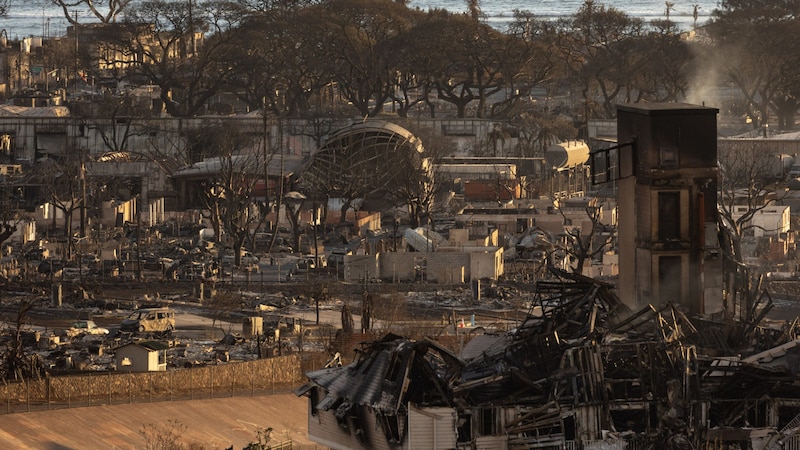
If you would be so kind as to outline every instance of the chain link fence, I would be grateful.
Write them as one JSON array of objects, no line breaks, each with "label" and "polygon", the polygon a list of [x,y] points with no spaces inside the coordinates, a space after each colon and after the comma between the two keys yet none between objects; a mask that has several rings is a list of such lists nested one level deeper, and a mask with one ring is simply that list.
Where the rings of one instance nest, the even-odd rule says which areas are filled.
[{"label": "chain link fence", "polygon": [[0,398],[4,403],[0,408],[0,413],[26,412],[88,406],[230,397],[264,395],[291,392],[294,387],[305,381],[304,371],[318,365],[315,361],[301,363],[301,355],[291,355],[251,361],[237,362],[186,369],[155,372],[98,372],[61,376],[50,376],[17,382],[4,382],[0,387]]}]

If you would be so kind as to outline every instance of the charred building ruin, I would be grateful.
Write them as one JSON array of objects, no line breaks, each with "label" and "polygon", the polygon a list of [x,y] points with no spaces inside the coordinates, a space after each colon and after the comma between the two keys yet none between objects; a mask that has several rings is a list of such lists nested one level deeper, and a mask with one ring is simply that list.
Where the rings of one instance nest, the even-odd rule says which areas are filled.
[{"label": "charred building ruin", "polygon": [[717,135],[716,121],[717,109],[685,104],[650,103],[618,106],[618,122],[619,164],[617,197],[619,208],[618,242],[620,270],[617,294],[628,305],[634,308],[649,304],[662,305],[670,302],[683,305],[691,312],[702,314],[718,312],[722,309],[722,266],[717,229]]},{"label": "charred building ruin", "polygon": [[744,320],[734,320],[719,312],[722,276],[715,221],[716,109],[685,105],[649,104],[619,106],[619,146],[602,155],[609,179],[618,182],[621,221],[620,272],[627,271],[615,285],[550,268],[553,278],[536,282],[535,298],[525,320],[509,332],[474,335],[457,356],[433,339],[411,340],[394,334],[361,345],[353,364],[308,372],[308,382],[296,392],[309,398],[309,433],[311,440],[335,449],[726,449],[763,449],[800,448],[800,361],[800,342],[796,323],[771,328],[760,321],[772,303],[765,291]]}]

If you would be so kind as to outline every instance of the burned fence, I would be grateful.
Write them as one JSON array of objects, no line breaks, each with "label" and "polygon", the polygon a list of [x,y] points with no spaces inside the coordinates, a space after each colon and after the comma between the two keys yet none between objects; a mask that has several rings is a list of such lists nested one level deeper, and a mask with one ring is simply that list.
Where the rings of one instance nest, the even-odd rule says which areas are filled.
[{"label": "burned fence", "polygon": [[280,357],[199,367],[190,369],[152,372],[92,372],[76,375],[45,377],[0,385],[0,411],[5,413],[86,406],[240,396],[286,392],[302,381],[299,355],[289,355]]},{"label": "burned fence", "polygon": [[[770,439],[786,441],[797,428],[791,426],[800,411],[800,343],[793,329],[770,330],[759,323],[770,303],[768,296],[743,320],[689,317],[673,304],[650,305],[634,313],[618,300],[610,285],[576,275],[556,271],[559,280],[538,283],[529,317],[518,327],[504,334],[474,336],[458,357],[431,340],[412,341],[392,334],[364,346],[353,365],[308,372],[309,382],[296,393],[310,397],[310,436],[343,448],[398,449],[406,444],[424,447],[431,435],[441,440],[441,430],[451,430],[456,448],[591,448],[602,440],[625,440],[631,448],[698,448],[712,436],[719,442],[747,447],[748,440],[757,438],[752,429],[768,430]],[[405,425],[420,413],[437,419],[410,432]],[[737,430],[726,435],[720,429]]]}]

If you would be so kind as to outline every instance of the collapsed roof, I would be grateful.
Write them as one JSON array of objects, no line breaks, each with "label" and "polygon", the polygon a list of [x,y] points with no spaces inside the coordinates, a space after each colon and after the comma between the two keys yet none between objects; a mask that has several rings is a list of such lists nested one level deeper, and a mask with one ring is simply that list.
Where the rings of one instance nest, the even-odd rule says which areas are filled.
[{"label": "collapsed roof", "polygon": [[[648,306],[637,312],[630,311],[616,296],[611,285],[551,268],[558,280],[537,282],[535,301],[524,323],[505,334],[475,336],[457,357],[429,338],[416,341],[390,334],[379,341],[364,343],[357,360],[349,366],[324,369],[307,373],[310,382],[296,392],[310,397],[311,414],[334,413],[342,430],[351,430],[355,419],[363,421],[366,411],[377,416],[390,449],[404,443],[406,420],[410,408],[449,407],[462,413],[488,408],[510,408],[518,413],[496,432],[524,447],[545,442],[562,442],[568,438],[601,440],[601,430],[624,431],[653,442],[679,435],[683,441],[698,443],[722,427],[787,426],[800,410],[800,343],[793,330],[771,331],[746,323],[690,318],[674,305]],[[779,411],[773,421],[764,418],[764,407]],[[365,449],[376,444],[364,440]],[[769,299],[760,306],[768,309]]]}]

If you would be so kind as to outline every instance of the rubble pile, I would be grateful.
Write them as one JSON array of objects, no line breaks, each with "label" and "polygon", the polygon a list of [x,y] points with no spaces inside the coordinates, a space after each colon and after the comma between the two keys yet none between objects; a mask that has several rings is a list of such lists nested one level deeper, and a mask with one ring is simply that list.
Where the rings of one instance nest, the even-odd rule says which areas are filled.
[{"label": "rubble pile", "polygon": [[[800,344],[793,325],[778,330],[762,327],[761,319],[772,303],[763,297],[753,305],[753,320],[739,321],[690,317],[673,304],[653,305],[632,312],[614,296],[612,286],[589,278],[554,270],[556,281],[539,281],[529,317],[518,327],[506,333],[476,335],[457,356],[431,339],[415,341],[391,334],[378,341],[364,344],[354,364],[308,372],[309,382],[296,393],[309,396],[311,413],[318,417],[319,429],[311,425],[310,434],[357,448],[401,448],[409,439],[408,423],[418,409],[447,421],[443,408],[453,412],[456,448],[474,448],[494,441],[501,448],[601,448],[612,441],[626,440],[630,448],[700,448],[711,440],[717,448],[768,448],[791,439],[800,421]],[[333,432],[328,417],[340,427]]]}]

